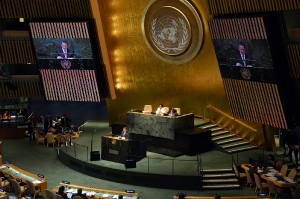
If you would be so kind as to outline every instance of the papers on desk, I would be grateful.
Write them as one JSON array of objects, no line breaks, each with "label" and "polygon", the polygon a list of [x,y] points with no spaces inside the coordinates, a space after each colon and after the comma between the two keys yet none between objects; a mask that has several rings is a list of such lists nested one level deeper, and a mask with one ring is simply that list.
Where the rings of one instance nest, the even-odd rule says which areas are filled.
[{"label": "papers on desk", "polygon": [[275,177],[267,177],[272,180],[277,180],[277,178]]},{"label": "papers on desk", "polygon": [[263,173],[263,170],[257,170],[257,173]]},{"label": "papers on desk", "polygon": [[115,195],[111,198],[115,199],[119,199],[118,198],[119,195]]},{"label": "papers on desk", "polygon": [[103,194],[102,197],[108,197],[110,195],[108,194]]},{"label": "papers on desk", "polygon": [[76,189],[72,189],[72,188],[65,191],[68,193],[77,193],[77,190]]},{"label": "papers on desk", "polygon": [[293,180],[288,177],[284,177],[285,180],[290,183],[295,182]]},{"label": "papers on desk", "polygon": [[32,183],[36,184],[43,183],[41,181],[37,179],[37,180],[32,181]]},{"label": "papers on desk", "polygon": [[273,177],[274,174],[272,173],[266,173],[268,174],[263,174],[268,177]]},{"label": "papers on desk", "polygon": [[95,195],[96,192],[92,191],[93,192],[87,192],[86,195],[89,196]]}]

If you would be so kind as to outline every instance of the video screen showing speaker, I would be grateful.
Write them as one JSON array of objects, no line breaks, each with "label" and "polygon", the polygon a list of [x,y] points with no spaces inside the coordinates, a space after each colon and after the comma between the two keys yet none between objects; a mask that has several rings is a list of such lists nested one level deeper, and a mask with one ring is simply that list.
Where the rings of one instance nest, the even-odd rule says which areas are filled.
[{"label": "video screen showing speaker", "polygon": [[224,18],[217,18],[213,19],[208,22],[217,60],[222,78],[224,87],[228,100],[232,114],[235,117],[280,128],[287,128],[287,123],[285,111],[285,107],[283,106],[282,99],[279,94],[278,77],[281,77],[275,72],[282,66],[281,57],[278,56],[280,49],[276,47],[280,44],[273,37],[272,29],[274,18],[262,16],[256,17]]},{"label": "video screen showing speaker", "polygon": [[96,102],[100,101],[100,94],[95,67],[95,63],[93,59],[93,54],[87,21],[80,22],[29,22],[31,40],[33,44],[37,62],[45,94],[46,100],[61,101],[79,101]]}]

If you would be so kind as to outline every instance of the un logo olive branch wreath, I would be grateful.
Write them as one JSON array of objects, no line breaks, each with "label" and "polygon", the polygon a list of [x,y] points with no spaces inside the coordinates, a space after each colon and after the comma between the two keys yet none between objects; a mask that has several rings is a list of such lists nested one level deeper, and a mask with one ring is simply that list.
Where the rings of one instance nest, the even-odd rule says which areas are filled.
[{"label": "un logo olive branch wreath", "polygon": [[165,47],[165,46],[160,40],[156,34],[155,27],[156,29],[157,18],[153,19],[152,23],[151,24],[151,31],[152,37],[155,43],[161,50],[166,51],[169,53],[171,51],[178,52],[176,51],[181,51],[185,46],[187,44],[189,35],[188,34],[188,30],[186,26],[186,24],[183,19],[182,19],[178,17],[178,19],[181,25],[183,30],[183,34],[182,38],[177,47],[169,48],[171,47]]}]

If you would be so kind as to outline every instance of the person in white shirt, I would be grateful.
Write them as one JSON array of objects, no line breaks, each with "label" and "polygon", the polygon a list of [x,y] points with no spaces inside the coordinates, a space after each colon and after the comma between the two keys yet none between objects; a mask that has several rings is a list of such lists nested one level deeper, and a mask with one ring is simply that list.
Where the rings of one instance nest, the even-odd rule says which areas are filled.
[{"label": "person in white shirt", "polygon": [[164,108],[163,104],[160,104],[157,110],[156,109],[156,114],[164,114]]}]

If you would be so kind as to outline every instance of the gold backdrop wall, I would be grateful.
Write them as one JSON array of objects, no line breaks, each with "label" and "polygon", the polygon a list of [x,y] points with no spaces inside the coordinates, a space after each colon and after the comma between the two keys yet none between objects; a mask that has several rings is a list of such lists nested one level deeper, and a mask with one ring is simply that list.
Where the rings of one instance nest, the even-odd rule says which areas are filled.
[{"label": "gold backdrop wall", "polygon": [[[129,0],[125,1],[117,0],[103,1],[99,0],[97,1],[105,35],[108,52],[116,89],[116,100],[107,100],[109,119],[110,124],[119,121],[119,114],[123,114],[132,108],[137,109],[142,109],[145,104],[151,104],[154,110],[157,108],[159,103],[163,103],[166,107],[181,107],[181,113],[188,113],[192,111],[197,115],[203,115],[206,106],[211,105],[230,115],[231,115],[229,107],[216,58],[214,49],[210,35],[207,21],[213,17],[210,15],[207,1],[189,1],[194,5],[200,16],[203,24],[204,34],[203,44],[197,56],[189,62],[181,65],[174,65],[166,63],[157,58],[148,48],[143,38],[141,24],[143,11],[149,1],[147,0]],[[261,137],[259,145],[265,145],[264,141],[265,137],[261,131],[262,127],[261,124],[246,122],[251,126],[259,131]],[[273,150],[273,142],[270,146],[265,147]],[[95,20],[100,20],[100,16],[94,16]]]}]

